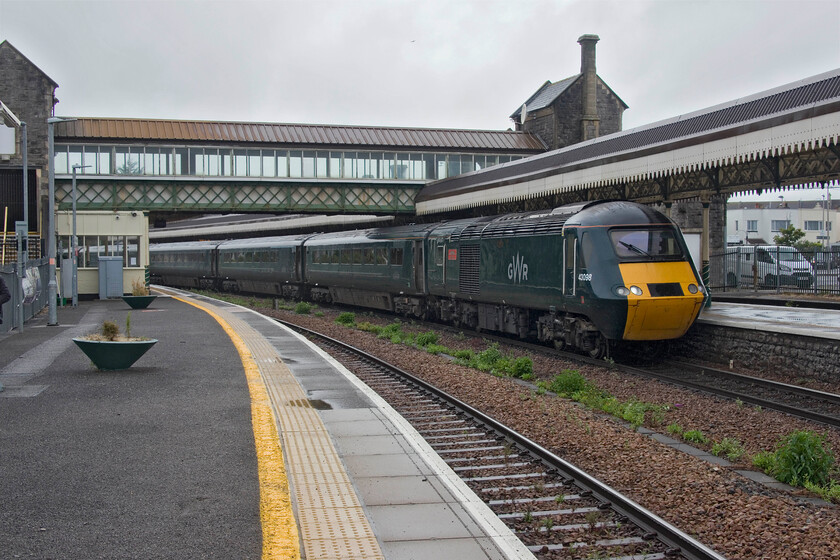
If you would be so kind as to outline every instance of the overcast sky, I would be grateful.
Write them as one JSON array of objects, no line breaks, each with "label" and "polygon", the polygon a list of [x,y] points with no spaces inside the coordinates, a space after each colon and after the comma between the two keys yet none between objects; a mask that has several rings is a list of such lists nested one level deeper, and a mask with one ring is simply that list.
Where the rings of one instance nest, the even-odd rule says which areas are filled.
[{"label": "overcast sky", "polygon": [[59,85],[57,115],[484,129],[507,129],[513,125],[508,117],[546,80],[557,81],[580,72],[580,35],[597,33],[597,74],[628,104],[623,127],[628,129],[745,96],[840,67],[840,0],[681,0],[550,0],[388,0],[92,1],[0,0],[0,40],[8,40]]}]

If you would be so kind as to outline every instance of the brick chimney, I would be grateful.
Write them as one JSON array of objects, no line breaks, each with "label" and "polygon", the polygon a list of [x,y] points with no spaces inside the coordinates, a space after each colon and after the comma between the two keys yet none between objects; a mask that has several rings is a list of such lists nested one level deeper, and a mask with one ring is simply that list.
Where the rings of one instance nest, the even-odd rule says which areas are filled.
[{"label": "brick chimney", "polygon": [[596,44],[599,40],[599,35],[586,34],[579,37],[578,42],[581,46],[581,73],[583,77],[582,111],[583,115],[581,119],[581,140],[586,141],[599,136],[599,120],[597,106]]}]

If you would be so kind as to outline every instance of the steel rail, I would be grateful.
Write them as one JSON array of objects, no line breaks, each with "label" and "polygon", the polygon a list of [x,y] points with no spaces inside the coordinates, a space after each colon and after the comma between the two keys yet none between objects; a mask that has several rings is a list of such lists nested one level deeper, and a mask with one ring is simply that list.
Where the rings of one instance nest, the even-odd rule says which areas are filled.
[{"label": "steel rail", "polygon": [[[840,418],[789,405],[776,401],[768,400],[745,393],[724,389],[711,384],[699,383],[682,378],[677,374],[662,373],[647,369],[631,366],[621,365],[620,368],[624,371],[659,380],[670,382],[683,387],[687,387],[716,395],[789,414],[797,417],[835,427],[840,428]],[[762,381],[756,385],[782,390],[788,390],[789,385],[751,377],[740,374],[733,374],[747,382]],[[799,387],[796,391],[791,391],[797,394],[822,398],[820,395],[838,396],[830,393],[824,393],[818,390],[807,394],[808,389]],[[711,369],[687,363],[685,367],[693,367],[702,371]],[[716,370],[718,375],[731,374],[722,370]]]},{"label": "steel rail", "polygon": [[668,362],[684,367],[688,367],[700,369],[704,372],[710,372],[715,375],[734,378],[745,382],[768,388],[784,391],[806,397],[813,398],[840,405],[840,394],[831,393],[799,386],[724,370],[690,363],[677,360],[668,360]]},{"label": "steel rail", "polygon": [[[608,364],[602,359],[597,359],[563,350],[558,350],[524,341],[502,337],[482,332],[484,338],[542,353],[550,356],[559,357],[586,364],[612,368],[632,374],[672,383],[679,386],[694,389],[719,396],[782,412],[794,416],[840,429],[840,418],[823,414],[810,410],[736,391],[732,391],[704,383],[697,383],[680,377],[678,373],[670,374],[617,362]],[[750,383],[754,385],[820,400],[840,406],[840,395],[741,374],[676,360],[667,361],[684,368],[692,368],[701,372],[707,371],[719,376],[729,377],[745,383]],[[437,328],[453,330],[450,327],[437,325]]]},{"label": "steel rail", "polygon": [[670,547],[679,549],[688,560],[726,560],[725,558],[658,516],[604,483],[525,436],[433,385],[364,351],[322,334],[280,319],[273,319],[290,328],[328,342],[397,374],[404,379],[472,417],[479,422],[525,449],[540,460],[547,468],[574,482],[578,487],[591,492],[598,499],[605,503],[609,503],[615,512],[624,516],[645,531],[655,533],[661,541]]}]

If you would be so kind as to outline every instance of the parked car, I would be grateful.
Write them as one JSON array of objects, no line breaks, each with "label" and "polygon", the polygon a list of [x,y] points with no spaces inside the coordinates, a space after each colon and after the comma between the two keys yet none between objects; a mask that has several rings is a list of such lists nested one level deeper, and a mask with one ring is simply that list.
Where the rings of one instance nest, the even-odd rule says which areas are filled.
[{"label": "parked car", "polygon": [[815,269],[823,269],[828,270],[840,267],[840,251],[819,251],[814,254],[811,262]]},{"label": "parked car", "polygon": [[814,279],[814,270],[811,263],[794,247],[784,246],[746,246],[729,248],[737,251],[737,258],[727,260],[727,286],[749,286],[769,288],[788,286],[800,288],[807,288],[813,285]]}]

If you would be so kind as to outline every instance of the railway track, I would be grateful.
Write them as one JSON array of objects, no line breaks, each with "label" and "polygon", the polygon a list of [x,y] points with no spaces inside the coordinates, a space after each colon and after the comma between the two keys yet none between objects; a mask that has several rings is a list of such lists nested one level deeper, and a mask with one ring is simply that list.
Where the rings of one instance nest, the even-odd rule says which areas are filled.
[{"label": "railway track", "polygon": [[569,558],[629,559],[648,560],[679,558],[690,560],[723,559],[719,555],[627,498],[531,440],[419,379],[372,356],[338,341],[289,323],[280,321],[314,340],[384,398],[411,423],[436,451],[540,559]]},{"label": "railway track", "polygon": [[840,428],[840,395],[773,381],[719,369],[674,360],[670,360],[657,365],[640,368],[621,366],[628,371],[689,387],[764,408],[778,410],[805,419]]},{"label": "railway track", "polygon": [[[840,429],[840,395],[760,378],[739,373],[677,360],[664,360],[644,365],[616,362],[611,365],[624,372],[642,376],[709,393],[767,409],[777,410],[797,417]],[[604,361],[519,340],[482,333],[482,337],[488,340],[519,347],[530,353],[540,353],[592,365],[605,366]],[[450,327],[429,324],[430,327],[454,331]]]}]

